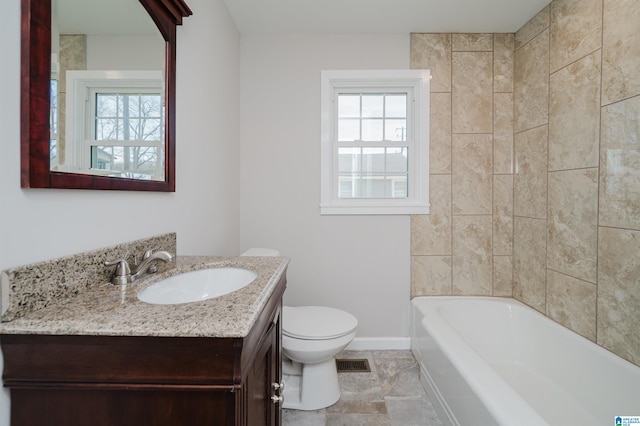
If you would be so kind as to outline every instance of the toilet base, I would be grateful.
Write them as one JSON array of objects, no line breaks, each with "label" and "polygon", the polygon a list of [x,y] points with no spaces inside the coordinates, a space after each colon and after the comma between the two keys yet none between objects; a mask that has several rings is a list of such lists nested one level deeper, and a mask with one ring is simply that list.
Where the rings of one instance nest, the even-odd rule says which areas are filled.
[{"label": "toilet base", "polygon": [[301,364],[287,359],[283,359],[283,379],[285,383],[283,408],[289,409],[306,410],[316,410],[325,408],[336,403],[340,397],[340,391],[335,360],[333,357],[326,361],[314,364]]}]

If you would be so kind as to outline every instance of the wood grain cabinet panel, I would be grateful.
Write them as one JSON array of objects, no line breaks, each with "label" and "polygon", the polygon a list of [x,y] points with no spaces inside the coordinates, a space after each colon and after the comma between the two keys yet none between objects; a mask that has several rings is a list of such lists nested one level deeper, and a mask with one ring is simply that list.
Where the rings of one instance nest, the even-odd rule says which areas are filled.
[{"label": "wood grain cabinet panel", "polygon": [[284,274],[247,337],[236,338],[67,335],[63,336],[2,334],[0,338],[4,359],[3,382],[11,394],[11,425],[159,425],[279,426],[281,422],[281,405],[277,400],[280,393],[273,385],[281,382],[281,307],[286,281]]}]

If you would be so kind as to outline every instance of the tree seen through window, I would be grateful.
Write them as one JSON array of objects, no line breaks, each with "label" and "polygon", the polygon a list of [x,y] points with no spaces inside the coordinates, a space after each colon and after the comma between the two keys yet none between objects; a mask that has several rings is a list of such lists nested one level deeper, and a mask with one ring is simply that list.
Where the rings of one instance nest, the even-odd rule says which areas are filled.
[{"label": "tree seen through window", "polygon": [[[164,140],[163,129],[163,112],[161,95],[153,93],[96,93],[95,104],[95,116],[94,139],[97,143],[91,147],[91,167],[97,169],[118,170],[124,173],[145,174],[154,174],[163,158],[160,142]],[[105,141],[105,145],[97,144],[101,141]]]}]

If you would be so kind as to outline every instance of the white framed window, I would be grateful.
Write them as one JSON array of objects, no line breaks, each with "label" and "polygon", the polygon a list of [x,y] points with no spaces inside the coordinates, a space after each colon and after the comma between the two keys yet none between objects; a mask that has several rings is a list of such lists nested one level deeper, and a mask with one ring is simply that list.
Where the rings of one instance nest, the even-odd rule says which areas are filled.
[{"label": "white framed window", "polygon": [[320,211],[322,215],[343,214],[429,214],[429,92],[430,72],[426,70],[338,70],[321,72],[321,198]]},{"label": "white framed window", "polygon": [[98,174],[114,175],[141,179],[164,180],[164,129],[165,125],[164,108],[164,96],[162,74],[158,71],[82,71],[67,71],[67,135],[71,138],[66,141],[66,164],[69,169]]}]

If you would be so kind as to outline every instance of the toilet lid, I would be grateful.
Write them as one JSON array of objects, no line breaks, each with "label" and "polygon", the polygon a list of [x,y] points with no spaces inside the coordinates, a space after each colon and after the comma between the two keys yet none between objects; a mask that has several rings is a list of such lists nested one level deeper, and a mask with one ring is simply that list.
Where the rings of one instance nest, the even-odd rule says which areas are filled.
[{"label": "toilet lid", "polygon": [[283,306],[283,334],[291,337],[308,340],[337,338],[351,333],[357,326],[358,322],[356,317],[344,311],[334,308],[314,306],[293,307]]}]

